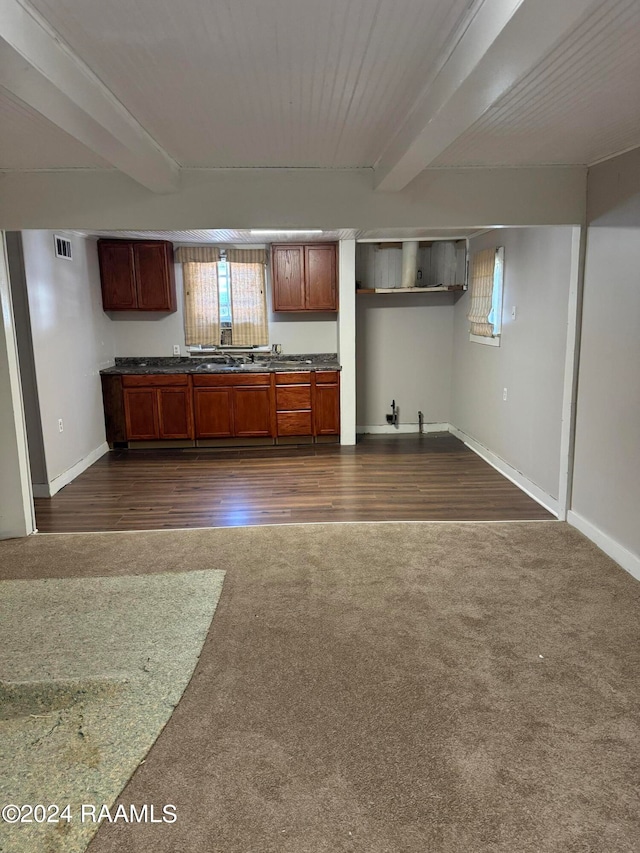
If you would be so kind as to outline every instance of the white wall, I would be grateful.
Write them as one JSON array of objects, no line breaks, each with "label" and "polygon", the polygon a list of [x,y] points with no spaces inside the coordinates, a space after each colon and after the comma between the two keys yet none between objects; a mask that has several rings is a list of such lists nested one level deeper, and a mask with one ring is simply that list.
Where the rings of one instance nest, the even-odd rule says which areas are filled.
[{"label": "white wall", "polygon": [[0,539],[29,535],[34,529],[33,507],[31,496],[30,477],[21,389],[20,384],[17,347],[13,317],[11,293],[4,235],[0,235]]},{"label": "white wall", "polygon": [[[631,554],[610,553],[640,578],[640,156],[639,149],[590,169],[588,188],[588,226],[583,305],[583,320],[578,383],[572,511],[580,526],[581,520],[595,529],[596,541],[606,547],[597,537],[597,530]],[[594,529],[584,531],[593,536]]]},{"label": "white wall", "polygon": [[163,230],[229,228],[356,228],[361,229],[479,227],[493,222],[509,225],[574,224],[584,221],[586,172],[582,166],[503,169],[427,169],[400,193],[375,191],[373,169],[181,169],[179,191],[163,194],[152,193],[123,174],[112,171],[67,171],[8,173],[1,176],[0,225],[3,229],[48,228]]},{"label": "white wall", "polygon": [[[181,264],[175,264],[177,300],[177,311],[169,315],[152,312],[113,312],[111,314],[116,356],[172,356],[174,343],[180,345],[182,354],[186,356],[183,316],[183,289]],[[285,314],[272,312],[271,288],[267,269],[267,295],[269,338],[270,344],[280,343],[284,353],[337,353],[337,322],[335,314]]]},{"label": "white wall", "polygon": [[425,423],[448,423],[450,419],[454,306],[454,295],[448,293],[358,295],[356,306],[357,426],[365,431],[367,427],[387,427],[386,416],[394,399],[399,407],[399,420],[402,428],[417,432],[418,410],[422,411]]},{"label": "white wall", "polygon": [[[503,325],[500,348],[469,342],[469,325],[466,316],[469,306],[469,292],[456,303],[453,363],[452,424],[493,453],[553,499],[558,499],[562,408],[572,241],[572,229],[567,227],[494,230],[471,241],[471,256],[482,248],[505,246]],[[516,320],[511,320],[511,309],[516,306]],[[508,399],[502,400],[505,387]]]},{"label": "white wall", "polygon": [[[22,235],[33,344],[47,473],[50,483],[54,483],[72,468],[106,449],[104,420],[99,370],[114,363],[114,346],[113,325],[103,312],[102,307],[97,252],[94,242],[75,235],[68,235],[72,241],[73,261],[59,259],[54,256],[53,231],[25,231]],[[63,418],[64,432],[59,432],[58,421]]]}]

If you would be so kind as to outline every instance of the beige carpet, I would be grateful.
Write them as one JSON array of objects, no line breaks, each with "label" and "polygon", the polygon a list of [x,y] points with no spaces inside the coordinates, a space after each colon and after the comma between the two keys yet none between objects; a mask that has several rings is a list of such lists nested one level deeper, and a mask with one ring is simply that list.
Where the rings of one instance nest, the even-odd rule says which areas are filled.
[{"label": "beige carpet", "polygon": [[640,722],[638,703],[640,585],[578,533],[562,523],[525,524],[354,524],[40,537],[24,542],[0,543],[0,564],[7,577],[83,576],[214,568],[227,570],[223,593],[193,678],[163,732],[121,795],[122,804],[176,804],[179,819],[172,825],[104,824],[90,845],[90,853],[316,853],[350,851],[378,853],[632,853],[640,837],[638,801]]},{"label": "beige carpet", "polygon": [[[0,624],[3,628],[0,649],[0,804],[47,806],[22,815],[30,822],[10,824],[11,810],[0,825],[0,851],[15,853],[82,853],[97,828],[89,810],[82,821],[82,804],[112,804],[165,725],[191,677],[222,589],[223,572],[205,571],[134,576],[0,581]],[[60,814],[48,806],[52,804],[60,805]]]}]

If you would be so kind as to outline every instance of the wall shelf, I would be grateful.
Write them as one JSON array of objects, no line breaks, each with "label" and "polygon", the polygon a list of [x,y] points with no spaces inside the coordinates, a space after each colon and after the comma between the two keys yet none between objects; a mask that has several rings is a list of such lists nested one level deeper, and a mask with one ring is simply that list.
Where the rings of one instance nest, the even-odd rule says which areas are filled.
[{"label": "wall shelf", "polygon": [[453,285],[449,286],[418,287],[402,288],[359,288],[355,291],[358,295],[365,294],[394,294],[448,292],[460,292],[464,290],[464,285]]}]

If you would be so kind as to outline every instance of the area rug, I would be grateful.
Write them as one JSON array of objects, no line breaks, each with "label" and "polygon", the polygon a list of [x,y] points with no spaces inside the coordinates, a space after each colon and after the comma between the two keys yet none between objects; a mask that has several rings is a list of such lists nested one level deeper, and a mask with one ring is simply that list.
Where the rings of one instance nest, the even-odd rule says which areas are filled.
[{"label": "area rug", "polygon": [[638,802],[640,723],[638,676],[640,669],[640,585],[573,528],[557,522],[497,524],[415,523],[319,525],[39,537],[0,545],[0,568],[15,577],[106,574],[215,568],[226,570],[224,591],[190,684],[161,734],[117,801],[125,810],[145,804],[176,806],[174,823],[104,821],[89,846],[90,853],[520,853],[635,853],[640,832]]},{"label": "area rug", "polygon": [[4,853],[80,853],[98,828],[101,807],[108,810],[161,731],[190,679],[220,595],[224,573],[217,570],[126,577],[0,582],[0,623],[3,629],[0,650],[0,803],[4,810],[0,830],[0,850]]}]

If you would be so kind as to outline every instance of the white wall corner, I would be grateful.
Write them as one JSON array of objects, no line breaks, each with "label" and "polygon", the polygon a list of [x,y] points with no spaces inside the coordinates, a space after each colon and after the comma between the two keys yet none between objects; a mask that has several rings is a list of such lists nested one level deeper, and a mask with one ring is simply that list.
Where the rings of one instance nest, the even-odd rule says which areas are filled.
[{"label": "white wall corner", "polygon": [[338,326],[338,356],[341,367],[340,384],[340,440],[342,445],[354,445],[356,441],[356,354],[355,337],[356,319],[355,266],[355,239],[346,239],[339,242],[339,303]]},{"label": "white wall corner", "polygon": [[580,341],[580,332],[583,297],[587,225],[573,227],[572,235],[571,262],[568,302],[567,329],[564,374],[558,494],[558,516],[560,520],[566,520],[571,501],[575,439],[576,403],[578,376]]},{"label": "white wall corner", "polygon": [[637,580],[640,580],[640,557],[627,549],[609,535],[580,515],[573,510],[569,510],[567,514],[567,522],[581,532],[610,557]]},{"label": "white wall corner", "polygon": [[534,500],[557,517],[559,508],[557,499],[548,494],[527,477],[480,443],[451,424],[449,431],[463,442],[468,447],[489,464],[517,486]]},{"label": "white wall corner", "polygon": [[49,494],[42,495],[36,494],[34,487],[35,496],[51,497],[75,479],[88,468],[109,451],[109,445],[105,442],[102,444],[60,475],[52,479],[48,486],[48,490]]},{"label": "white wall corner", "polygon": [[0,231],[0,454],[0,538],[14,538],[29,535],[35,531],[35,522],[33,506],[25,420],[11,292],[5,235]]}]

